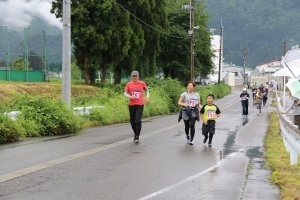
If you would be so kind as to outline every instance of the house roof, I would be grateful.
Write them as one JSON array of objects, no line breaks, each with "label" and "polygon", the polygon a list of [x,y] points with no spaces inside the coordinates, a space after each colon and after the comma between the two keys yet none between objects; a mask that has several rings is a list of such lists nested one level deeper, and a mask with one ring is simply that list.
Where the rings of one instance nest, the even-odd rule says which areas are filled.
[{"label": "house roof", "polygon": [[274,73],[280,69],[279,67],[273,68],[274,67],[270,68],[272,67],[266,67],[268,68],[264,68],[261,72],[262,73]]},{"label": "house roof", "polygon": [[273,60],[271,61],[266,62],[262,63],[260,63],[256,66],[260,66],[269,64],[279,62],[279,63],[281,62],[277,60]]},{"label": "house roof", "polygon": [[262,73],[261,72],[257,66],[251,73],[250,76],[258,76]]}]

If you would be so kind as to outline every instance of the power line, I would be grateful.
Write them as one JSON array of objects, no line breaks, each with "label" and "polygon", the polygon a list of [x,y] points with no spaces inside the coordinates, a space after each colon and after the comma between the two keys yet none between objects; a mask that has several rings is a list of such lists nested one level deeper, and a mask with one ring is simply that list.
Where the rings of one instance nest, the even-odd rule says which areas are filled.
[{"label": "power line", "polygon": [[173,38],[182,39],[187,40],[189,38],[184,37],[180,37],[172,35],[171,35],[160,30],[152,26],[140,19],[125,8],[117,2],[114,0],[113,0],[118,6],[127,12],[132,16],[142,23],[146,25],[152,29],[164,35],[166,35]]}]

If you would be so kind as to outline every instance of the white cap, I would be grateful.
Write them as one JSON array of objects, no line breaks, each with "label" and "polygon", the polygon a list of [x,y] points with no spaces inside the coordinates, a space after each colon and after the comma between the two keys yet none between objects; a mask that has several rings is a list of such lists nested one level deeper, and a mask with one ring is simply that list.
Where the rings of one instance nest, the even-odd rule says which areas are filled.
[{"label": "white cap", "polygon": [[243,88],[243,91],[247,91],[247,89],[245,88]]},{"label": "white cap", "polygon": [[131,76],[139,76],[139,72],[137,71],[132,71],[131,74]]}]

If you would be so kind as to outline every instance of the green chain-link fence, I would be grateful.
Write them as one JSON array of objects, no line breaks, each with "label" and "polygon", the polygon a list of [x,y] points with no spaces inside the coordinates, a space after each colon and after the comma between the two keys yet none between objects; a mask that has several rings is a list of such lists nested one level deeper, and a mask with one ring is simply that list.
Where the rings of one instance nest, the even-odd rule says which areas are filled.
[{"label": "green chain-link fence", "polygon": [[46,32],[42,29],[31,29],[15,27],[5,26],[0,26],[0,80],[15,81],[26,81],[30,82],[45,81],[46,65]]}]

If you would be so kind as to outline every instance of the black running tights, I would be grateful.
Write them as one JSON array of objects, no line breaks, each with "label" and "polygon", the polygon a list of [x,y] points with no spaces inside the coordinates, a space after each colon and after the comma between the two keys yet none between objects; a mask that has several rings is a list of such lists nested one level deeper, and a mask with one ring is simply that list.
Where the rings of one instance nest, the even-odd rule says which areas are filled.
[{"label": "black running tights", "polygon": [[141,121],[143,113],[143,106],[133,105],[135,106],[129,106],[130,119],[131,125],[135,135],[135,139],[137,139],[139,138],[142,126],[142,121]]},{"label": "black running tights", "polygon": [[196,118],[194,117],[191,118],[190,116],[189,120],[184,120],[185,128],[186,137],[187,135],[188,137],[190,132],[190,141],[194,141],[193,140],[195,133],[195,124]]}]

